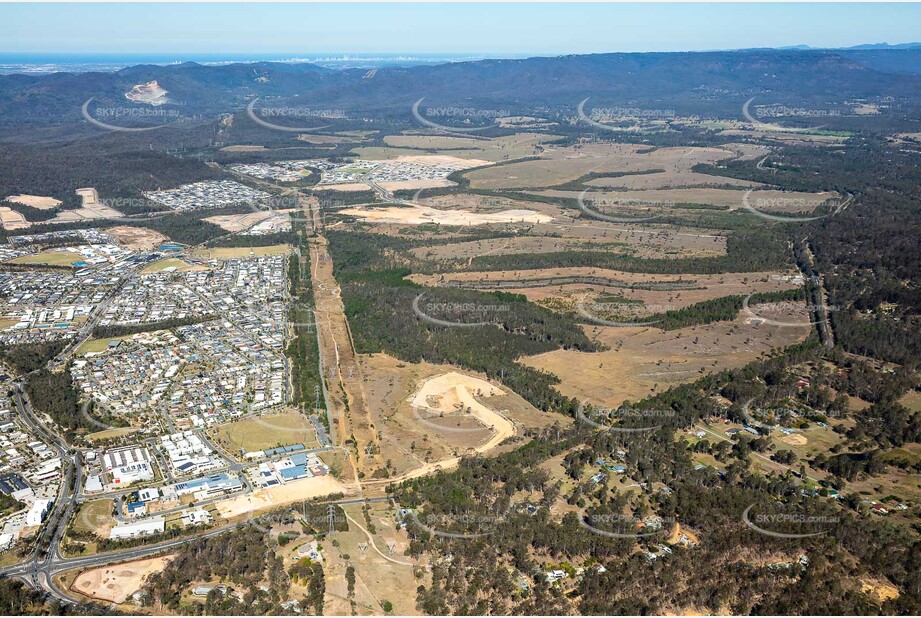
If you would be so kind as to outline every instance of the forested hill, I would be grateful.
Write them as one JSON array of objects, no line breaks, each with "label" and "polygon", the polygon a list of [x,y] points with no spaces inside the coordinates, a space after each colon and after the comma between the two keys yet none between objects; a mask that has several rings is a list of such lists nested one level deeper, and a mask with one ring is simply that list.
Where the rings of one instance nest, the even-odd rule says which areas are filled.
[{"label": "forested hill", "polygon": [[582,99],[593,96],[593,104],[620,105],[667,105],[678,113],[725,115],[738,118],[742,102],[753,96],[768,97],[775,103],[812,102],[829,105],[856,98],[883,96],[911,103],[921,91],[921,50],[759,50],[695,53],[623,53],[449,63],[431,66],[381,68],[371,74],[363,69],[336,71],[308,64],[260,63],[207,66],[191,63],[164,66],[140,65],[109,73],[96,73],[0,76],[0,124],[33,125],[82,122],[81,107],[91,97],[99,104],[128,105],[125,94],[136,85],[155,81],[168,92],[168,102],[160,109],[176,109],[187,115],[239,110],[255,98],[287,98],[310,106],[409,116],[409,105],[424,96],[428,105],[500,105],[511,110],[544,107],[572,112]]}]

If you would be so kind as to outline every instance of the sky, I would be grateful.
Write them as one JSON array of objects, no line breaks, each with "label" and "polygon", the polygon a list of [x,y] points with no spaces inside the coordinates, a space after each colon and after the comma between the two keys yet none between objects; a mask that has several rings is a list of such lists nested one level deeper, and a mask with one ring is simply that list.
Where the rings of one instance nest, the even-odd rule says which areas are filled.
[{"label": "sky", "polygon": [[150,3],[104,4],[81,3],[0,4],[0,23],[4,23],[0,53],[107,53],[130,54],[274,53],[293,56],[328,53],[373,54],[483,54],[548,55],[611,52],[682,51],[790,46],[836,47],[879,42],[900,43],[921,41],[921,4],[563,4],[515,3],[493,4],[418,4],[372,3],[368,4],[216,3],[186,4]]}]

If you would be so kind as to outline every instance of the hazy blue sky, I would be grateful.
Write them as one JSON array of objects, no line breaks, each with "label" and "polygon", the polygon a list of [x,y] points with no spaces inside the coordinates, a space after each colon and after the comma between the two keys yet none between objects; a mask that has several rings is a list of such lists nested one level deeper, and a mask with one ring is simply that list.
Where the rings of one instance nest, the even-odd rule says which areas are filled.
[{"label": "hazy blue sky", "polygon": [[486,53],[533,54],[585,53],[609,51],[671,51],[795,45],[800,44],[831,47],[880,42],[900,43],[921,40],[921,4],[389,4],[253,4],[213,3],[201,4],[0,4],[0,21],[3,25],[0,52],[249,53],[309,54],[327,52],[358,53]]}]

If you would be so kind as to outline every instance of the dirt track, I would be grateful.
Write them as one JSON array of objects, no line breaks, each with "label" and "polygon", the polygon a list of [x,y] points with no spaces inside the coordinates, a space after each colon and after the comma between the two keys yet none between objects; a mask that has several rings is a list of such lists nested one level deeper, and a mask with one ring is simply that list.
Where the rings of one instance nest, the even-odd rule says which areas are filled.
[{"label": "dirt track", "polygon": [[[457,402],[470,410],[472,415],[486,427],[491,429],[493,434],[488,440],[472,449],[476,454],[484,454],[494,449],[507,438],[514,436],[516,432],[514,424],[496,411],[482,404],[474,398],[470,391],[480,391],[485,395],[502,394],[501,389],[481,379],[456,372],[452,372],[428,379],[410,399],[413,405],[429,407],[427,403],[431,396],[441,399],[446,406],[451,406],[454,398],[446,398],[445,395],[455,395]],[[402,475],[383,480],[365,482],[365,486],[383,483],[396,483],[432,474],[440,470],[450,470],[460,463],[461,457],[452,457],[433,462],[427,463]]]},{"label": "dirt track", "polygon": [[[363,384],[364,379],[361,366],[356,357],[352,340],[341,297],[341,290],[333,274],[333,263],[326,238],[319,234],[309,241],[311,277],[322,355],[327,365],[321,368],[326,381],[334,420],[339,422],[335,432],[341,442],[350,438],[355,438],[358,455],[350,448],[350,458],[356,471],[371,471],[382,467],[378,437],[366,400]],[[319,223],[317,215],[318,208],[312,208],[315,227]],[[365,452],[366,447],[372,450],[371,455]]]}]

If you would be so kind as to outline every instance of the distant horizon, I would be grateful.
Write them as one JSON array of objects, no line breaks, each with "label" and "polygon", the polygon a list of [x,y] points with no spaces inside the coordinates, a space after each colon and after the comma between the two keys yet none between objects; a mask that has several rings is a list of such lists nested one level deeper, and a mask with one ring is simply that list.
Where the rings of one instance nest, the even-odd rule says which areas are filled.
[{"label": "distant horizon", "polygon": [[397,52],[131,52],[8,52],[0,51],[0,74],[22,73],[27,74],[45,74],[59,72],[112,72],[140,64],[167,66],[191,62],[211,66],[265,62],[299,64],[312,64],[328,68],[348,69],[353,68],[373,68],[389,66],[403,66],[407,67],[452,62],[467,62],[483,60],[550,58],[572,55],[702,53],[721,53],[764,50],[787,51],[825,51],[846,50],[854,47],[888,45],[892,48],[903,46],[917,46],[921,49],[921,42],[892,43],[866,43],[844,48],[827,48],[807,46],[796,46],[668,51],[645,51],[641,52],[617,51],[586,52],[581,54],[480,52],[474,53]]},{"label": "distant horizon", "polygon": [[[595,3],[490,4],[378,3],[359,4],[297,3],[216,3],[137,3],[115,4],[70,3],[0,4],[0,18],[7,25],[1,54],[120,54],[125,57],[163,54],[182,56],[197,54],[238,55],[242,54],[299,55],[335,54],[378,55],[550,56],[607,53],[699,52],[807,46],[818,49],[838,49],[881,42],[918,41],[917,23],[921,23],[921,5],[898,3],[681,3],[677,4]],[[316,50],[351,50],[343,52],[311,51]]]},{"label": "distant horizon", "polygon": [[30,51],[0,50],[0,56],[20,56],[24,57],[59,56],[79,57],[84,56],[133,57],[172,55],[181,56],[214,57],[254,55],[259,56],[283,56],[290,60],[301,59],[305,56],[340,57],[366,57],[373,56],[386,57],[487,56],[539,56],[550,57],[566,55],[629,54],[652,53],[702,53],[767,49],[782,50],[794,50],[798,48],[815,51],[852,49],[856,47],[888,45],[893,48],[905,46],[921,46],[921,41],[908,41],[893,43],[885,41],[833,47],[815,46],[805,43],[795,45],[669,50],[646,50],[642,51],[618,50],[583,52],[502,52],[482,51],[460,52],[392,51],[368,52],[346,51],[301,51],[255,52],[250,53],[243,51],[208,52],[183,51],[175,52],[153,51],[133,51],[129,52],[107,51]]}]

